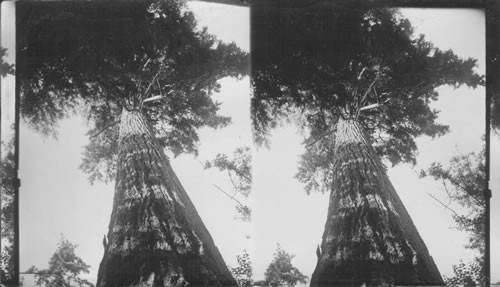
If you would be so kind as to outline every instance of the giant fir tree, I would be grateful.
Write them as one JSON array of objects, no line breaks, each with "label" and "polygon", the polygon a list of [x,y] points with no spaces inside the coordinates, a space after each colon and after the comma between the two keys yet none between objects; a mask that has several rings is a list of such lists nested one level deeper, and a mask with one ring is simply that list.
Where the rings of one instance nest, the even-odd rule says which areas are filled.
[{"label": "giant fir tree", "polygon": [[31,127],[46,135],[57,134],[57,121],[73,112],[82,112],[88,119],[90,140],[85,150],[81,169],[89,174],[90,180],[115,181],[115,194],[108,235],[104,239],[105,253],[99,268],[97,286],[221,286],[232,286],[236,284],[215,244],[192,203],[175,174],[165,153],[196,153],[198,140],[197,129],[203,127],[219,128],[229,124],[229,119],[218,114],[219,103],[212,101],[211,94],[219,89],[218,79],[225,77],[242,77],[246,72],[246,54],[233,44],[221,43],[205,30],[197,30],[194,17],[181,0],[146,1],[112,4],[107,2],[55,3],[18,3],[18,68],[18,75],[21,97],[21,116]]},{"label": "giant fir tree", "polygon": [[472,71],[476,63],[475,59],[461,59],[452,52],[437,49],[422,36],[413,35],[412,25],[396,9],[370,7],[360,3],[340,4],[322,2],[316,8],[254,9],[252,16],[252,76],[254,91],[252,99],[252,116],[257,141],[266,142],[269,131],[284,120],[293,121],[306,131],[306,151],[301,160],[297,178],[305,183],[307,192],[317,190],[330,192],[330,200],[323,238],[318,252],[318,261],[311,279],[311,286],[336,286],[443,285],[443,281],[433,260],[406,210],[388,178],[383,159],[395,164],[402,162],[415,163],[417,150],[414,138],[423,135],[434,137],[445,134],[448,128],[436,122],[438,113],[429,106],[439,96],[435,89],[442,85],[477,87],[483,83],[483,78]]}]

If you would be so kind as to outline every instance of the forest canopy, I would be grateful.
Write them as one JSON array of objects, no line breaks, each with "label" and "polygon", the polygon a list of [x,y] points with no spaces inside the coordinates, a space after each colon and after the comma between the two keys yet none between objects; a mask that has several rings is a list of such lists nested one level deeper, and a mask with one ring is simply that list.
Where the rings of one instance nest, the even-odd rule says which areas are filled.
[{"label": "forest canopy", "polygon": [[478,60],[472,58],[462,59],[450,50],[444,51],[435,47],[422,35],[415,35],[411,23],[395,8],[374,8],[357,3],[338,5],[326,5],[320,8],[282,9],[257,9],[252,15],[254,24],[252,38],[252,79],[253,83],[252,112],[253,127],[258,142],[265,143],[271,129],[286,121],[294,122],[304,131],[306,148],[297,177],[306,184],[306,190],[323,190],[331,171],[331,156],[325,156],[333,151],[335,125],[339,118],[357,120],[368,134],[375,151],[394,165],[401,162],[415,163],[417,152],[415,138],[424,135],[434,137],[448,133],[448,127],[437,122],[439,111],[432,108],[431,103],[439,98],[436,88],[443,85],[458,87],[464,85],[474,88],[484,84],[484,76],[474,72]]},{"label": "forest canopy", "polygon": [[81,168],[88,174],[91,181],[109,181],[113,179],[115,170],[117,126],[122,109],[140,109],[155,129],[157,138],[162,146],[176,155],[183,153],[197,153],[198,137],[197,129],[205,126],[215,128],[226,126],[231,119],[218,114],[220,103],[211,98],[212,93],[220,89],[219,79],[226,77],[240,78],[248,73],[248,56],[233,43],[223,43],[207,32],[206,28],[199,28],[194,17],[182,0],[170,1],[159,1],[129,2],[119,6],[108,3],[20,3],[20,41],[18,70],[21,92],[21,115],[30,126],[45,135],[57,135],[57,124],[59,120],[75,112],[82,112],[88,121],[90,141]]}]

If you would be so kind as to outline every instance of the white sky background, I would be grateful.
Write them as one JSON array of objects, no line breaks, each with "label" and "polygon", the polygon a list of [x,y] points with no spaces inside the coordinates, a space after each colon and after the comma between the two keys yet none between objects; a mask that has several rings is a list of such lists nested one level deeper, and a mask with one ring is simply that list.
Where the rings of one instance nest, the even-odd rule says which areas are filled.
[{"label": "white sky background", "polygon": [[[236,254],[241,254],[243,249],[256,252],[253,257],[255,279],[262,279],[278,242],[288,252],[296,255],[293,262],[301,272],[310,277],[316,264],[315,248],[320,243],[326,218],[328,195],[314,194],[307,196],[302,185],[294,179],[300,154],[303,153],[302,138],[293,127],[280,128],[273,133],[271,150],[261,148],[253,154],[254,183],[253,188],[254,215],[252,226],[235,219],[234,203],[213,187],[214,183],[226,190],[231,190],[231,186],[224,173],[203,170],[200,162],[212,158],[218,153],[231,153],[237,147],[250,143],[249,82],[247,78],[242,81],[223,80],[221,93],[215,97],[223,102],[221,113],[233,117],[233,125],[217,131],[205,129],[200,132],[201,145],[198,160],[188,154],[171,160],[173,167],[229,266],[236,266]],[[44,269],[55,249],[61,233],[70,241],[79,245],[75,252],[92,267],[92,272],[86,277],[95,283],[98,267],[103,255],[102,238],[107,231],[111,211],[114,185],[97,184],[91,187],[85,175],[77,168],[81,161],[83,146],[87,143],[86,128],[81,119],[73,118],[60,123],[58,140],[44,139],[22,124],[21,131],[20,175],[22,180],[21,197],[21,272],[33,265]],[[439,122],[450,125],[451,133],[436,140],[425,138],[418,139],[420,154],[417,167],[413,169],[407,165],[400,165],[389,170],[389,175],[442,274],[452,276],[451,266],[469,254],[462,246],[466,241],[465,235],[453,229],[450,213],[430,197],[427,191],[444,200],[444,190],[439,182],[419,179],[415,172],[435,161],[446,164],[453,155],[481,150],[480,136],[484,133],[484,88],[473,90],[463,88],[456,90],[442,87],[440,91],[440,100],[433,106],[441,110]],[[450,48],[461,57],[479,58],[479,72],[484,74],[484,15],[478,10],[433,10],[405,9],[405,13],[416,27],[416,32],[425,34],[426,38],[442,49]],[[249,50],[249,8],[193,2],[189,5],[195,12],[200,24],[208,27],[209,32],[226,41],[235,41],[242,49]],[[492,243],[500,238],[499,198],[500,170],[498,161],[493,163],[491,184],[494,196],[492,206]],[[500,280],[500,274],[494,270],[500,270],[500,251],[492,244],[492,281]],[[492,143],[492,159],[499,158],[498,145]]]}]

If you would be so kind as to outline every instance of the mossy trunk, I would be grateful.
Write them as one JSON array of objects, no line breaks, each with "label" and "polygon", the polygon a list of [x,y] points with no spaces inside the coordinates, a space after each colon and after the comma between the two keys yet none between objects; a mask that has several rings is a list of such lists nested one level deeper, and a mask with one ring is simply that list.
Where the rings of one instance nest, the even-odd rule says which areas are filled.
[{"label": "mossy trunk", "polygon": [[335,153],[333,179],[327,220],[316,267],[311,279],[311,286],[388,286],[401,285],[440,286],[445,285],[435,264],[409,215],[389,180],[385,168],[375,152],[361,126],[356,120],[338,120],[335,136]]},{"label": "mossy trunk", "polygon": [[99,268],[97,287],[149,286],[236,286],[236,283],[195,208],[172,169],[166,156],[155,139],[152,129],[140,112],[124,110],[121,116],[117,170],[114,200],[105,253]]}]

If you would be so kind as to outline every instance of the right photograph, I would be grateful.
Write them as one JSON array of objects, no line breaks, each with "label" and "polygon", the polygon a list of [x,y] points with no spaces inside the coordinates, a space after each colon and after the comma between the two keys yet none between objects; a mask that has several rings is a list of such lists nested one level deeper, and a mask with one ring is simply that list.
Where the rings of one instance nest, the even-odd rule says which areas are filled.
[{"label": "right photograph", "polygon": [[[482,9],[438,9],[392,8],[330,3],[298,8],[251,8],[251,113],[255,147],[253,155],[253,190],[256,204],[253,211],[255,255],[253,259],[253,277],[256,282],[264,286],[485,286],[485,201],[483,192],[486,184],[485,150],[485,15]],[[494,283],[498,275],[493,271],[491,278]]]}]

